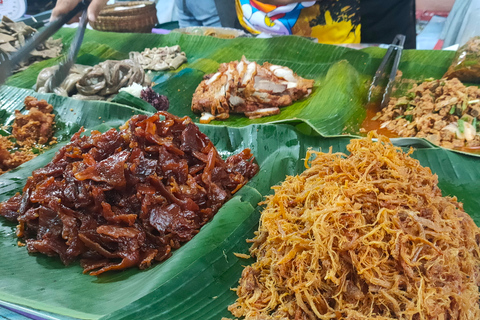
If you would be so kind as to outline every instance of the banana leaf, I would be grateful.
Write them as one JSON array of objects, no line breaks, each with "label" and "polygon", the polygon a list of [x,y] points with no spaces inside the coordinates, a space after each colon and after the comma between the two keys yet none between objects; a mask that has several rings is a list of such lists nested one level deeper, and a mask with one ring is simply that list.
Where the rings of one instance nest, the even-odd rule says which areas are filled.
[{"label": "banana leaf", "polygon": [[[228,202],[224,205],[213,219],[189,242],[174,253],[171,258],[146,270],[133,269],[105,274],[97,277],[82,274],[82,269],[77,262],[65,268],[56,257],[28,254],[26,248],[17,246],[14,224],[0,218],[0,273],[0,300],[34,310],[40,314],[56,314],[73,318],[92,319],[217,319],[228,315],[227,306],[235,301],[235,293],[229,289],[235,287],[244,266],[252,261],[238,258],[233,253],[248,253],[249,244],[245,240],[253,237],[253,233],[257,228],[261,208],[257,205],[271,190],[272,186],[284,180],[286,175],[294,175],[303,171],[303,159],[308,148],[326,151],[330,148],[335,152],[345,152],[351,136],[327,137],[302,134],[290,125],[257,124],[238,128],[209,125],[198,125],[213,142],[223,157],[250,147],[260,166],[260,172]],[[438,175],[444,195],[457,196],[464,204],[465,209],[480,225],[480,199],[477,194],[480,184],[480,169],[476,158],[429,146],[417,145],[413,156]],[[135,113],[145,112],[111,103],[78,102],[71,99],[48,95],[47,99],[60,99],[64,109],[58,116],[71,115],[70,108],[83,114],[75,119],[64,120],[78,123],[64,126],[72,129],[82,125],[89,129],[115,127]],[[57,146],[15,170],[0,176],[0,202],[21,189],[30,172],[50,161]],[[6,87],[0,93],[10,92],[17,101],[11,103],[5,95],[0,97],[8,106],[9,110],[22,107],[22,96],[32,92]],[[403,143],[406,148],[409,144],[408,140]]]},{"label": "banana leaf", "polygon": [[[73,134],[83,127],[87,130],[95,130],[104,131],[121,125],[134,114],[150,113],[144,110],[114,103],[108,103],[101,101],[87,101],[77,100],[52,94],[40,94],[29,90],[6,86],[0,86],[0,123],[6,126],[8,133],[8,127],[14,122],[14,111],[18,110],[23,113],[27,111],[23,102],[26,96],[34,96],[38,99],[44,99],[55,107],[53,111],[55,115],[54,135],[57,139],[58,143],[54,145],[45,152],[51,158],[56,151],[67,142],[68,142]],[[0,178],[0,185],[1,193],[0,198],[4,199],[14,194],[19,187],[24,184],[23,178],[9,181]],[[32,172],[29,161],[11,173],[22,175],[22,172]],[[50,160],[45,160],[39,166],[45,165]],[[37,161],[42,161],[41,158]]]},{"label": "banana leaf", "polygon": [[[93,42],[82,43],[76,62],[78,64],[83,64],[92,66],[109,59],[114,60],[120,60],[128,58],[128,53],[123,54],[106,45]],[[59,63],[62,59],[62,56],[55,58],[41,61],[33,64],[23,71],[10,76],[7,80],[7,85],[28,89],[34,89],[37,77],[42,69],[53,66]]]},{"label": "banana leaf", "polygon": [[[188,57],[188,62],[174,72],[152,72],[153,81],[157,84],[154,88],[157,92],[167,95],[170,101],[170,112],[178,116],[188,115],[195,121],[199,122],[199,115],[193,113],[190,109],[192,95],[205,74],[215,73],[221,63],[241,59],[243,54],[247,59],[263,63],[264,61],[289,67],[303,77],[316,80],[314,90],[310,97],[283,108],[279,115],[250,120],[243,116],[235,115],[224,121],[213,121],[212,124],[239,127],[257,123],[306,123],[315,131],[324,136],[332,136],[347,133],[357,133],[366,114],[364,108],[366,100],[368,85],[386,51],[380,48],[370,48],[359,50],[336,46],[315,43],[307,39],[299,37],[276,37],[269,39],[241,38],[231,39],[220,39],[212,37],[187,35],[179,33],[171,33],[167,35],[110,33],[87,30],[77,62],[92,65],[107,59],[120,59],[127,58],[130,51],[138,51],[156,46],[167,46],[179,44]],[[400,67],[407,86],[430,77],[437,78],[443,75],[453,58],[453,52],[405,50]],[[35,65],[9,79],[8,85],[31,89],[41,67],[56,64],[54,60]],[[55,35],[62,38],[66,48],[71,41],[75,30],[64,28]],[[133,98],[123,97],[118,102],[140,108],[142,103]]]},{"label": "banana leaf", "polygon": [[[110,33],[87,30],[77,61],[83,64],[94,65],[107,59],[125,59],[132,50],[140,51],[147,47],[180,45],[188,57],[188,62],[175,71],[151,73],[156,91],[169,97],[170,103],[170,112],[178,116],[189,115],[194,121],[199,122],[199,115],[192,112],[190,108],[192,94],[204,75],[216,71],[220,63],[240,59],[243,54],[249,59],[260,63],[267,61],[288,66],[303,77],[315,79],[316,83],[313,93],[310,97],[283,109],[279,115],[250,120],[243,116],[234,115],[225,121],[212,121],[212,125],[225,125],[233,127],[240,127],[255,123],[287,123],[297,125],[303,132],[316,133],[326,136],[335,136],[347,133],[357,134],[366,115],[365,106],[368,86],[386,51],[382,48],[372,47],[360,50],[314,43],[307,39],[299,37],[277,37],[269,39],[240,38],[232,39],[220,39],[212,37],[196,36],[173,33],[167,35],[145,34],[128,34]],[[394,91],[394,96],[400,96],[414,84],[429,78],[439,78],[443,76],[456,53],[448,51],[429,51],[405,50],[399,68],[402,73],[402,81],[398,83]],[[31,66],[26,70],[9,78],[8,85],[24,88],[32,88],[38,74],[43,68],[57,63],[59,59],[51,59]],[[154,108],[142,100],[122,92],[113,101],[147,111],[156,112]],[[75,30],[64,28],[57,33],[56,37],[61,37],[66,47],[71,43]],[[415,144],[432,145],[424,139],[419,139]]]}]

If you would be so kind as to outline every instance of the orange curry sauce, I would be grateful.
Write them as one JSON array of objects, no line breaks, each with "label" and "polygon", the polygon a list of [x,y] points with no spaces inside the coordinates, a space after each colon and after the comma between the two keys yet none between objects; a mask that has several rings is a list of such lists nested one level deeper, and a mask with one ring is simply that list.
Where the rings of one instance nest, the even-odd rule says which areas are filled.
[{"label": "orange curry sauce", "polygon": [[[381,128],[382,121],[377,119],[378,120],[372,120],[375,116],[379,109],[379,103],[370,103],[366,105],[366,116],[361,126],[361,131],[363,135],[370,131],[375,130],[377,131],[377,133],[391,138],[395,138],[400,137],[396,133],[385,128]],[[454,148],[456,150],[469,153],[480,154],[480,146],[475,147],[470,147]]]},{"label": "orange curry sauce", "polygon": [[378,119],[376,120],[372,120],[375,116],[378,111],[379,111],[380,107],[378,103],[370,103],[366,105],[366,116],[361,126],[362,133],[366,133],[373,130],[376,130],[378,134],[386,136],[390,138],[395,138],[399,136],[395,133],[385,128],[380,128],[382,121]]}]

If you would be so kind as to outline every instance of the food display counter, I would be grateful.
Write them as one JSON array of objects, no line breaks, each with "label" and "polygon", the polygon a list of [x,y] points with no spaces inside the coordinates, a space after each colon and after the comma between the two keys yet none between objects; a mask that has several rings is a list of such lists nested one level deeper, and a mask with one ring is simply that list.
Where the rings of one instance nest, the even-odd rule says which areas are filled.
[{"label": "food display counter", "polygon": [[30,64],[12,75],[0,89],[1,142],[0,151],[0,271],[0,304],[6,319],[220,319],[224,318],[269,319],[373,318],[392,319],[477,319],[479,315],[480,225],[480,172],[477,135],[480,95],[473,81],[444,78],[448,68],[459,59],[455,52],[403,50],[389,105],[382,111],[379,107],[383,86],[372,94],[370,84],[387,50],[373,46],[361,49],[315,43],[307,38],[288,36],[263,39],[243,36],[223,37],[179,31],[166,34],[87,31],[71,76],[60,88],[48,87],[49,77],[73,40],[75,29],[63,28],[50,40],[61,44],[60,55]]}]

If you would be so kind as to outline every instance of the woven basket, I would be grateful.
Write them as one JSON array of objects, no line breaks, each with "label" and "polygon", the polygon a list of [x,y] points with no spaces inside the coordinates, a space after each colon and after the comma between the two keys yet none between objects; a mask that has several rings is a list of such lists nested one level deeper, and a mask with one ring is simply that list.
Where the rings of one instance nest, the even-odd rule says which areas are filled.
[{"label": "woven basket", "polygon": [[99,14],[96,21],[90,23],[93,29],[101,31],[123,32],[142,33],[150,33],[152,29],[158,22],[156,12],[155,2],[151,1],[133,1],[129,2],[121,2],[106,6]]}]

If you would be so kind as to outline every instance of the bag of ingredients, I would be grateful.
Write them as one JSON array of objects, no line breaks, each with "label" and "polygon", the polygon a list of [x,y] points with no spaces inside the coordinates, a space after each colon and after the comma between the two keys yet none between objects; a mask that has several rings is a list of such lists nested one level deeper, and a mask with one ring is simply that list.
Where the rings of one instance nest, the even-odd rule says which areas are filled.
[{"label": "bag of ingredients", "polygon": [[471,82],[480,83],[480,36],[476,36],[467,41],[464,45],[459,48],[452,63],[446,73],[444,77],[449,79],[456,78],[463,82]]}]

